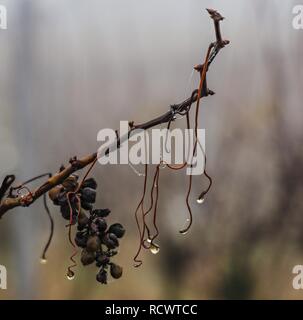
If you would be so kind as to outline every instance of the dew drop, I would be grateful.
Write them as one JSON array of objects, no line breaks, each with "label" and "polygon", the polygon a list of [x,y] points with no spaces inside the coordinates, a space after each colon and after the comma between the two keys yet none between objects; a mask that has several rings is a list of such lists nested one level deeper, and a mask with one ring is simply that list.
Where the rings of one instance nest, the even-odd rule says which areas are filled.
[{"label": "dew drop", "polygon": [[186,235],[187,234],[189,230],[188,229],[187,227],[186,229],[186,224],[187,226],[190,221],[189,217],[188,219],[187,217],[186,221],[184,229],[183,229],[179,231],[181,233],[179,234]]},{"label": "dew drop", "polygon": [[140,177],[145,177],[145,174],[138,171],[131,163],[130,161],[128,164],[136,175]]},{"label": "dew drop", "polygon": [[151,253],[155,255],[159,253],[160,249],[160,247],[156,244],[151,244],[151,245],[150,249]]},{"label": "dew drop", "polygon": [[153,241],[149,238],[148,238],[144,240],[144,243],[146,247],[145,246],[146,249],[150,249],[150,245],[152,242]]},{"label": "dew drop", "polygon": [[159,167],[161,170],[165,169],[167,166],[167,164],[163,162],[162,162]]},{"label": "dew drop", "polygon": [[188,230],[180,230],[180,234],[185,235],[188,233]]},{"label": "dew drop", "polygon": [[203,204],[205,200],[205,198],[198,198],[197,201],[198,204]]},{"label": "dew drop", "polygon": [[73,280],[75,277],[75,273],[72,271],[70,270],[68,271],[66,276],[68,280]]},{"label": "dew drop", "polygon": [[41,258],[40,261],[41,264],[46,264],[47,263],[47,259],[43,258]]}]

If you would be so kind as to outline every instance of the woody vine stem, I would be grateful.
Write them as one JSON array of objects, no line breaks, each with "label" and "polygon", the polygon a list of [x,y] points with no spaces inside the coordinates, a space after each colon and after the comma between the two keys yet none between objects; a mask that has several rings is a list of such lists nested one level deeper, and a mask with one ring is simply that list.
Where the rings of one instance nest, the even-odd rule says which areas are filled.
[{"label": "woody vine stem", "polygon": [[[80,219],[81,202],[80,195],[81,191],[89,179],[87,178],[100,157],[107,155],[119,148],[123,142],[127,140],[135,129],[141,129],[145,130],[163,124],[167,124],[167,128],[170,128],[171,123],[175,121],[178,115],[186,118],[187,128],[190,128],[190,123],[189,114],[194,103],[195,105],[195,121],[194,125],[195,133],[195,140],[193,154],[195,154],[199,142],[197,138],[199,108],[201,99],[215,93],[207,87],[206,76],[210,66],[221,49],[225,47],[230,42],[227,40],[223,40],[221,35],[220,24],[223,18],[220,13],[212,9],[206,9],[214,23],[216,41],[210,44],[203,63],[193,67],[200,75],[200,80],[198,88],[194,90],[189,98],[178,104],[171,105],[168,111],[161,115],[147,122],[140,124],[129,122],[129,130],[127,135],[120,137],[117,131],[116,149],[113,147],[108,147],[100,152],[95,152],[80,159],[76,157],[69,160],[69,166],[62,166],[59,171],[53,175],[49,173],[45,175],[41,175],[18,185],[14,185],[15,179],[15,175],[9,175],[5,177],[0,188],[0,218],[15,207],[28,207],[41,197],[44,199],[44,205],[50,219],[51,225],[51,234],[43,253],[43,257],[45,260],[45,254],[50,242],[53,231],[53,221],[48,208],[46,200],[47,193],[57,188],[73,177],[76,172],[88,167],[86,172],[80,182],[73,188],[65,188],[67,205],[69,209],[69,229],[73,224],[73,209],[76,213],[76,217]],[[159,193],[160,167],[165,166],[172,170],[182,170],[188,163],[178,166],[169,165],[162,162],[156,166],[152,187],[150,193],[150,206],[146,211],[144,206],[147,190],[148,165],[145,165],[145,177],[144,181],[143,194],[135,213],[135,217],[139,232],[139,247],[134,259],[135,266],[139,266],[143,262],[138,258],[142,248],[149,249],[156,254],[158,247],[154,241],[159,234],[157,223],[157,208]],[[186,196],[186,203],[189,215],[188,220],[188,226],[179,232],[186,233],[192,224],[192,214],[189,199],[191,191],[192,181],[192,175],[189,176],[188,190]],[[203,202],[205,196],[208,192],[212,184],[212,180],[204,168],[204,176],[208,179],[209,183],[208,187],[198,196],[198,201]],[[28,185],[35,180],[44,178],[48,177],[47,181],[34,190],[29,189]],[[155,232],[153,235],[146,222],[146,216],[152,212],[153,216],[153,225]],[[104,269],[102,275],[99,278],[100,282],[104,283]],[[76,247],[70,237],[69,238],[74,247]],[[71,276],[71,269],[69,269],[69,275]],[[73,258],[74,254],[70,259],[74,262]],[[89,208],[90,214],[93,210]],[[206,157],[204,153],[206,165]]]}]

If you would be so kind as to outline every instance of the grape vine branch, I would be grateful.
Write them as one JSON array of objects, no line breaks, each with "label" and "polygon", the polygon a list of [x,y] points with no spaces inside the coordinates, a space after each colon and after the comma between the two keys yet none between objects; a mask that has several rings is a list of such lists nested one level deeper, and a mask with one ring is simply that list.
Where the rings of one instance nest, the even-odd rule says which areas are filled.
[{"label": "grape vine branch", "polygon": [[[90,170],[97,161],[100,153],[95,152],[80,159],[76,157],[69,160],[69,165],[55,174],[50,176],[47,181],[34,190],[24,187],[25,183],[18,186],[13,186],[15,179],[15,175],[9,175],[5,177],[0,188],[0,219],[9,211],[17,207],[28,207],[41,197],[46,195],[50,190],[62,183],[75,172],[90,166],[88,171],[85,176],[87,176]],[[199,64],[193,68],[200,73],[201,79],[200,84],[202,84],[200,89],[194,90],[189,98],[178,104],[171,105],[168,111],[161,115],[151,120],[141,124],[134,124],[134,122],[129,122],[129,133],[125,136],[117,137],[117,148],[128,138],[133,130],[138,129],[146,130],[155,126],[165,123],[169,124],[174,121],[177,115],[188,115],[193,103],[198,101],[202,98],[214,94],[207,86],[206,77],[209,67],[222,48],[229,44],[229,40],[223,40],[221,35],[220,22],[224,19],[219,12],[212,9],[206,9],[214,23],[216,37],[216,41],[210,44],[208,48],[207,63]],[[14,193],[13,190],[19,190],[23,187],[26,193]],[[112,148],[108,148],[101,153],[106,154],[115,150]]]}]

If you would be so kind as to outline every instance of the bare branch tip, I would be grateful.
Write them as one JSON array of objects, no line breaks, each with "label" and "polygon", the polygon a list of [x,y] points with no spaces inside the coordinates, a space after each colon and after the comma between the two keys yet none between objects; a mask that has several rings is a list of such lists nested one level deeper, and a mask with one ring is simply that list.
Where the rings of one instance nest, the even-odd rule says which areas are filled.
[{"label": "bare branch tip", "polygon": [[206,9],[209,14],[210,14],[211,18],[215,21],[221,21],[225,19],[219,12],[213,9],[208,8]]}]

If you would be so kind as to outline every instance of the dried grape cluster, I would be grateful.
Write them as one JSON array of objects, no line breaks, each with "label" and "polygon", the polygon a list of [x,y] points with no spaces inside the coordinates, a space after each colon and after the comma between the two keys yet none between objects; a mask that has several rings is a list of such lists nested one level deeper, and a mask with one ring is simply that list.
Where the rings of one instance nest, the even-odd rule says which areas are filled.
[{"label": "dried grape cluster", "polygon": [[[49,196],[55,205],[60,207],[60,211],[64,219],[69,220],[70,225],[77,225],[77,231],[74,239],[75,245],[82,249],[81,257],[81,261],[84,266],[94,263],[100,269],[96,277],[97,281],[103,284],[107,284],[108,276],[108,270],[114,279],[118,279],[122,276],[123,270],[119,265],[111,262],[111,258],[118,253],[119,239],[123,237],[125,233],[124,227],[119,223],[114,223],[108,227],[106,219],[109,215],[111,211],[108,209],[94,209],[93,206],[96,200],[96,194],[97,184],[94,178],[88,178],[79,184],[77,175],[70,175],[62,184],[57,186],[50,190]],[[69,268],[69,273],[73,275],[73,273]]]}]

